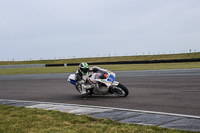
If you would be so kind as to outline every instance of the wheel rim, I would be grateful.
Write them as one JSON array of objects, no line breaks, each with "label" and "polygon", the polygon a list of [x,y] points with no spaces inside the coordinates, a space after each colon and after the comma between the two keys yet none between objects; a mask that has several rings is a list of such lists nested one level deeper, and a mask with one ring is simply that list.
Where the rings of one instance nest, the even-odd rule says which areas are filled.
[{"label": "wheel rim", "polygon": [[120,96],[125,96],[126,94],[126,93],[122,88],[118,87],[113,87],[113,91],[115,95]]}]

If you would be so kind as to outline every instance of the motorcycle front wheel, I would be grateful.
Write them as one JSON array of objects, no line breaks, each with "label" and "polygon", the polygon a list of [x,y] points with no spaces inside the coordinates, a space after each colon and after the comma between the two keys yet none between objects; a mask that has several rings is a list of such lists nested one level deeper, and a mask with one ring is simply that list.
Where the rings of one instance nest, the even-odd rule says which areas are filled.
[{"label": "motorcycle front wheel", "polygon": [[126,97],[129,93],[128,89],[123,85],[119,83],[117,86],[113,86],[112,89],[113,93],[118,96],[121,97]]}]

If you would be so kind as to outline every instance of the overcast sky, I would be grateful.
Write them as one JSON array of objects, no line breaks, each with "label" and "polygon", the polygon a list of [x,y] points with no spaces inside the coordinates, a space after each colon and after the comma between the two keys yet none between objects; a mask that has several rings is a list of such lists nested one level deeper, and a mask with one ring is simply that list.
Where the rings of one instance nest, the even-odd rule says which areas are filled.
[{"label": "overcast sky", "polygon": [[0,61],[9,59],[22,60],[30,58],[34,59],[38,59],[42,58],[47,59],[51,58],[88,57],[106,56],[121,55],[141,55],[146,54],[171,53],[189,52],[189,50],[200,52],[200,0],[0,0]]}]

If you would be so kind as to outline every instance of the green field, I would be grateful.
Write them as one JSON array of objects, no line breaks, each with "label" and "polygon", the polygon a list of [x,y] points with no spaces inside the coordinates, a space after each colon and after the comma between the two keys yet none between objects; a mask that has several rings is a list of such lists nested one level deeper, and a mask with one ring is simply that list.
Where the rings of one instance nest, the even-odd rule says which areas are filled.
[{"label": "green field", "polygon": [[96,62],[109,62],[126,61],[136,61],[153,60],[160,60],[177,59],[200,59],[200,52],[196,52],[198,53],[191,53],[179,54],[175,54],[157,55],[152,55],[134,56],[121,56],[109,57],[105,57],[87,58],[80,58],[70,59],[52,60],[46,60],[28,61],[0,61],[0,65],[9,65],[26,64],[61,64],[68,63],[66,64],[74,63],[89,62],[87,63]]},{"label": "green field", "polygon": [[144,126],[133,124],[128,124],[116,122],[108,119],[96,119],[89,116],[83,115],[79,115],[79,116],[72,114],[56,111],[36,109],[30,109],[23,107],[17,107],[4,105],[0,105],[0,133],[134,133],[148,133],[160,132],[165,133],[185,133],[189,131],[183,131],[170,129],[162,128],[155,126]]},{"label": "green field", "polygon": [[[68,63],[66,64],[72,63],[89,62],[87,63],[96,62],[106,62],[127,61],[132,61],[157,60],[178,59],[199,59],[200,57],[200,53],[189,53],[185,54],[179,54],[163,55],[159,55],[139,56],[131,56],[113,57],[85,58],[74,59],[56,60],[51,60],[31,61],[6,61],[8,62],[2,61],[1,60],[0,65],[7,65],[28,64],[59,64]],[[148,70],[169,69],[179,69],[196,68],[200,68],[200,62],[185,62],[183,63],[163,63],[143,64],[129,64],[109,65],[97,65],[100,67],[105,68],[111,71],[116,71],[137,70]],[[75,72],[78,68],[78,66],[69,66],[65,67],[51,67],[31,68],[22,68],[4,69],[0,69],[0,75],[9,74],[26,74],[47,73],[62,73]]]},{"label": "green field", "polygon": [[[99,67],[109,69],[107,70],[114,71],[119,71],[136,70],[151,70],[168,69],[179,69],[196,68],[200,68],[200,62],[190,62],[186,63],[164,63],[146,64],[128,64],[122,65],[124,64],[118,65],[98,65]],[[50,67],[26,68],[22,68],[4,69],[0,69],[0,75],[11,74],[30,74],[47,73],[74,73],[78,68],[78,66],[68,66],[66,67]]]}]

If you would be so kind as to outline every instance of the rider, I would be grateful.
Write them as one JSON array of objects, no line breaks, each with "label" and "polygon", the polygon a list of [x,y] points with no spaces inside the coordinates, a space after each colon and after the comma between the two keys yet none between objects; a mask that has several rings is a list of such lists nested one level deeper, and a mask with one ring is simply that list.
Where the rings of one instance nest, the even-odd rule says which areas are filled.
[{"label": "rider", "polygon": [[86,89],[91,89],[95,87],[93,84],[89,83],[88,79],[89,77],[92,73],[92,72],[96,72],[101,69],[99,67],[95,67],[89,68],[89,66],[86,62],[82,62],[81,64],[80,62],[79,68],[76,72],[76,80],[78,84],[79,85],[80,85],[79,89],[83,97],[84,98],[85,98],[87,94]]}]

